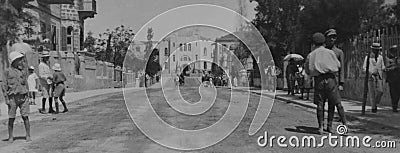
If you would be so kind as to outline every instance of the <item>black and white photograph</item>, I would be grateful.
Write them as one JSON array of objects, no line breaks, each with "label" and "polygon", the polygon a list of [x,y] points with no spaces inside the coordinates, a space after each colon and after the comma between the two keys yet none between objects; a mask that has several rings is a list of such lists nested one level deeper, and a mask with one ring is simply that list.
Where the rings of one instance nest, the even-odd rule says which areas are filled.
[{"label": "black and white photograph", "polygon": [[214,153],[332,153],[336,152],[351,153],[400,152],[400,1],[396,0],[0,0],[0,153]]}]

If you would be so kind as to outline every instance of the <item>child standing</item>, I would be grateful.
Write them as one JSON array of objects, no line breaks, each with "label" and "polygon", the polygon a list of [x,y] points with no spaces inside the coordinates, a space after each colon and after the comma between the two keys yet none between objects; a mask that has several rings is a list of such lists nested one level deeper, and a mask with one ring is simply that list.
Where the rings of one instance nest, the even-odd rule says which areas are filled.
[{"label": "child standing", "polygon": [[32,66],[31,66],[28,68],[29,74],[27,82],[28,80],[28,87],[29,91],[28,93],[30,104],[31,105],[36,105],[35,100],[36,94],[38,91],[38,84],[39,86],[38,80],[39,78],[34,71],[34,67]]},{"label": "child standing", "polygon": [[65,102],[63,98],[65,95],[65,87],[64,83],[66,80],[66,78],[63,72],[61,72],[61,66],[59,63],[55,63],[53,67],[52,67],[55,72],[54,71],[53,76],[54,90],[53,94],[55,102],[56,109],[56,113],[59,113],[59,106],[58,99],[60,100],[64,108],[63,112],[62,113],[68,112],[68,110]]},{"label": "child standing", "polygon": [[24,71],[25,64],[24,55],[16,51],[9,53],[10,64],[11,62],[11,67],[6,70],[4,74],[4,79],[3,77],[4,82],[2,85],[2,89],[5,97],[5,101],[8,107],[8,114],[9,118],[8,123],[8,128],[9,136],[8,141],[13,143],[14,139],[13,134],[14,124],[14,120],[15,122],[17,108],[20,108],[20,113],[24,122],[26,133],[26,141],[31,141],[30,134],[30,125],[28,116],[30,111],[30,107],[27,101],[27,95],[28,91],[27,82],[27,76],[26,71]]}]

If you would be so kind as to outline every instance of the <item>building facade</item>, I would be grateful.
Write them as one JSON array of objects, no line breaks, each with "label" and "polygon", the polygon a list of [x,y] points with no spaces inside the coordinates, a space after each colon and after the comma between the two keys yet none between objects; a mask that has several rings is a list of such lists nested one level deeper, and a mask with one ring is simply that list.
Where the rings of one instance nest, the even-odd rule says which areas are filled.
[{"label": "building facade", "polygon": [[159,43],[160,56],[160,64],[162,67],[163,74],[172,74],[179,73],[187,66],[189,66],[187,70],[189,73],[193,73],[210,72],[213,59],[213,50],[212,46],[213,42],[208,39],[197,34],[189,33],[183,34],[174,34],[169,36]]}]

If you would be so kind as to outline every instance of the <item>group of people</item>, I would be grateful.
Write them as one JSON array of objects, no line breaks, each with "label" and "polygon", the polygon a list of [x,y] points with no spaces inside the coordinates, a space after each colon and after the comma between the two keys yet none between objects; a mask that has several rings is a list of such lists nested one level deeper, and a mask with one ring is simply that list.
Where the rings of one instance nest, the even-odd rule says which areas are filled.
[{"label": "group of people", "polygon": [[[221,76],[214,76],[211,74],[209,74],[205,72],[203,72],[201,80],[202,80],[202,83],[204,83],[209,86],[228,86],[229,84],[229,77],[225,74],[224,74]],[[237,83],[237,80],[236,81]]]},{"label": "group of people", "polygon": [[286,68],[286,78],[288,85],[288,95],[290,95],[301,94],[300,99],[304,99],[304,94],[307,93],[307,95],[305,99],[309,99],[310,90],[312,89],[313,80],[306,74],[304,67],[304,62],[303,60],[295,61],[294,59],[290,59],[288,64]]},{"label": "group of people", "polygon": [[[328,103],[328,120],[326,132],[332,132],[332,124],[335,108],[337,108],[342,124],[346,126],[347,123],[343,107],[341,101],[340,91],[344,90],[344,69],[342,68],[344,60],[344,55],[342,50],[335,45],[337,38],[336,30],[330,29],[324,33],[326,34],[316,33],[313,36],[314,47],[315,49],[308,55],[304,64],[305,76],[312,78],[315,92],[314,97],[314,102],[317,106],[317,118],[319,126],[318,130],[319,134],[323,132],[324,114],[324,107],[326,100]],[[362,67],[364,72],[368,72],[368,76],[369,101],[371,104],[371,113],[377,113],[377,106],[380,102],[383,94],[384,82],[383,83],[384,72],[386,72],[386,80],[389,84],[393,112],[398,112],[398,104],[400,97],[398,93],[400,90],[400,67],[399,54],[397,44],[391,47],[388,52],[388,66],[385,67],[384,57],[381,54],[382,46],[378,43],[373,43],[370,47],[372,51],[368,55],[365,59]],[[293,92],[293,88],[291,87],[289,92]],[[296,72],[291,72],[291,74],[296,74]],[[294,65],[292,69],[296,69]]]},{"label": "group of people", "polygon": [[339,90],[343,90],[344,78],[342,66],[344,61],[343,58],[343,51],[337,48],[335,44],[337,37],[336,29],[331,29],[327,31],[326,30],[325,35],[321,33],[315,33],[313,36],[314,49],[307,57],[304,65],[305,69],[305,73],[314,80],[314,102],[317,106],[317,118],[319,126],[318,127],[318,133],[322,134],[325,131],[323,130],[324,124],[324,110],[325,102],[328,101],[328,119],[326,131],[331,133],[333,132],[332,127],[333,120],[335,108],[337,108],[342,124],[346,127],[347,122],[343,107],[341,103],[341,99],[340,95]]},{"label": "group of people", "polygon": [[[61,72],[61,67],[59,63],[55,63],[53,67],[54,73],[51,73],[49,65],[49,55],[48,51],[43,51],[42,60],[39,65],[39,78],[36,74],[33,66],[28,66],[27,61],[28,60],[24,54],[18,51],[9,52],[10,67],[5,70],[2,80],[2,91],[4,96],[5,102],[8,107],[8,114],[9,118],[8,122],[9,142],[13,142],[14,140],[13,132],[17,109],[19,108],[21,116],[24,122],[26,133],[26,140],[31,141],[29,117],[30,109],[30,104],[36,104],[35,101],[36,94],[40,89],[43,94],[41,113],[45,113],[45,105],[46,99],[49,99],[49,113],[59,113],[58,101],[59,99],[64,107],[63,113],[68,111],[65,101],[63,99],[65,92],[65,88],[64,83],[66,79],[65,75]],[[54,96],[56,111],[52,107],[52,100]]]},{"label": "group of people", "polygon": [[[66,80],[66,78],[64,74],[61,69],[61,65],[59,63],[55,63],[52,67],[53,72],[55,73],[52,73],[49,65],[49,60],[50,54],[46,51],[45,50],[42,54],[42,59],[40,63],[39,64],[39,81],[40,83],[43,96],[42,101],[42,108],[38,111],[43,114],[45,114],[46,113],[45,108],[46,101],[48,98],[49,104],[49,108],[48,113],[55,113],[55,114],[59,113],[59,105],[58,101],[60,101],[62,104],[64,108],[63,113],[67,112],[69,110],[68,109],[65,102],[63,98],[65,95],[65,87],[64,83]],[[53,99],[54,97],[55,107],[55,111],[53,108]]]}]

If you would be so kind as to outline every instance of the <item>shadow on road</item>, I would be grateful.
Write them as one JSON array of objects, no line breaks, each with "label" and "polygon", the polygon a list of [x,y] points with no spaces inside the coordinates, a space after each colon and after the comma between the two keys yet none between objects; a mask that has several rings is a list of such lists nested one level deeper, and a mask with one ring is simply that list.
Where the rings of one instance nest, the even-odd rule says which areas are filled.
[{"label": "shadow on road", "polygon": [[318,134],[318,128],[314,127],[301,126],[297,126],[294,128],[285,128],[285,130],[292,132],[300,133],[311,134]]}]

